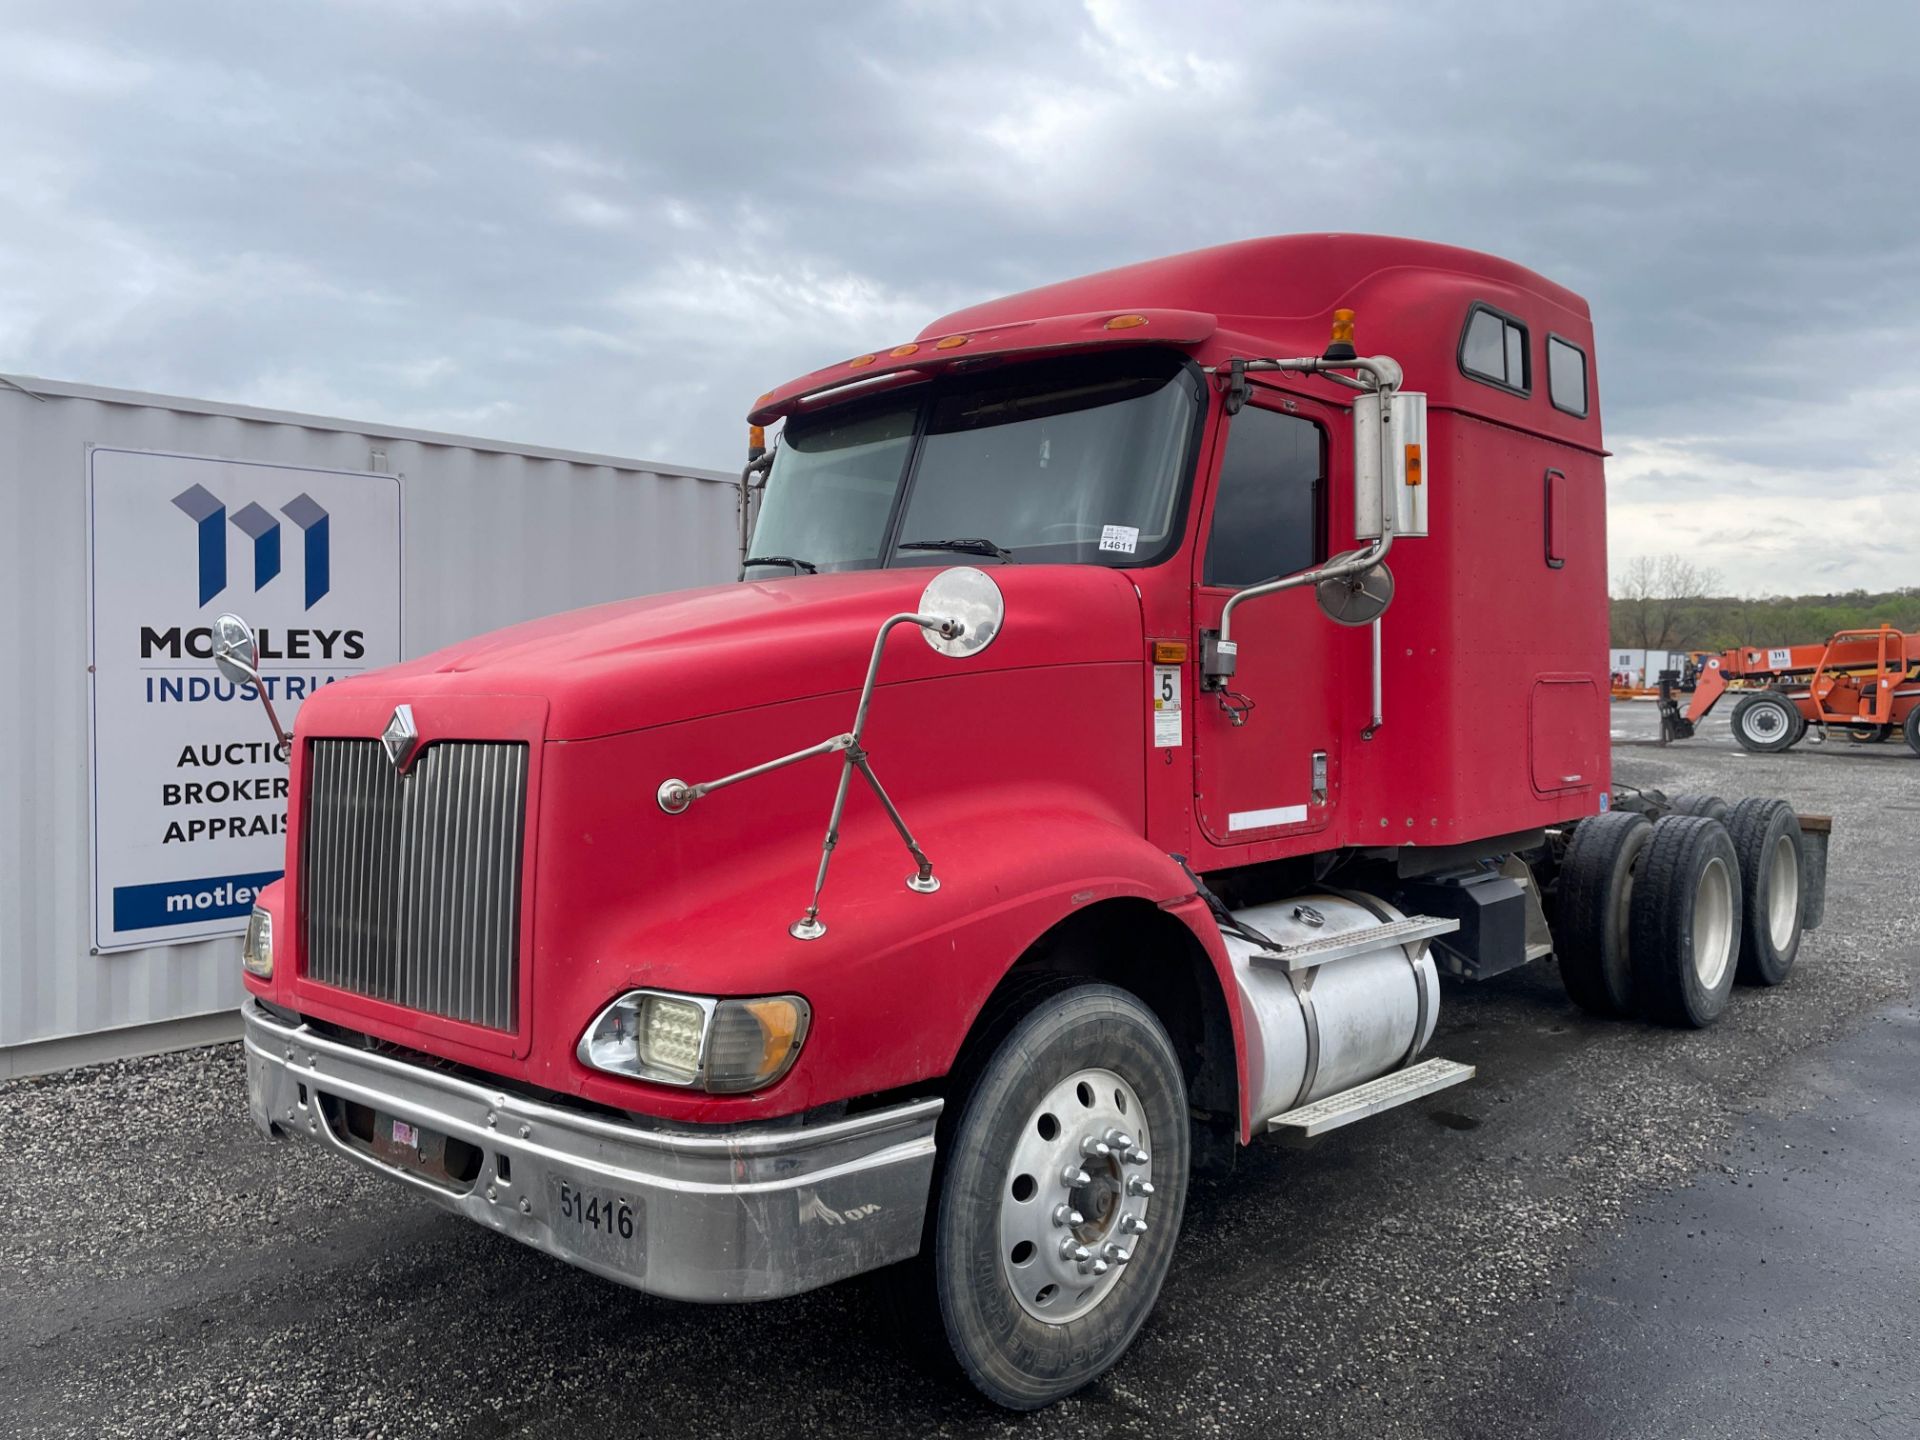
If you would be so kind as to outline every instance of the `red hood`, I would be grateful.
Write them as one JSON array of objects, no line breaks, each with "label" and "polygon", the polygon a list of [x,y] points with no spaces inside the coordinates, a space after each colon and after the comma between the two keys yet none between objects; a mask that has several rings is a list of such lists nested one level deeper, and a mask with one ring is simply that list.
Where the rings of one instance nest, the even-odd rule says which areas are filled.
[{"label": "red hood", "polygon": [[[892,614],[917,610],[921,592],[938,568],[914,567],[736,583],[618,602],[523,623],[327,687],[302,705],[300,727],[323,728],[333,707],[377,696],[397,701],[447,696],[538,696],[548,701],[547,739],[578,740],[854,689],[862,682],[878,624]],[[892,635],[880,679],[886,685],[956,672],[1140,659],[1142,634],[1137,590],[1127,574],[1094,566],[986,566],[1006,598],[1005,630],[985,652],[964,661],[943,658],[911,632]]]}]

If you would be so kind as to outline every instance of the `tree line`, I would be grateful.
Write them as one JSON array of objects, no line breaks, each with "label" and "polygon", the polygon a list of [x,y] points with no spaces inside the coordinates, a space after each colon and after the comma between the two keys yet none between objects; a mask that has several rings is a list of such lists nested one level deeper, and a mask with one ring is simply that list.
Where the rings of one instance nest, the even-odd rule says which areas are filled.
[{"label": "tree line", "polygon": [[1720,583],[1718,573],[1677,554],[1633,557],[1616,575],[1611,605],[1611,644],[1621,648],[1718,651],[1745,645],[1787,646],[1820,642],[1839,629],[1870,628],[1885,622],[1908,632],[1920,631],[1920,587],[1878,592],[1858,590],[1820,595],[1740,597],[1714,594]]}]

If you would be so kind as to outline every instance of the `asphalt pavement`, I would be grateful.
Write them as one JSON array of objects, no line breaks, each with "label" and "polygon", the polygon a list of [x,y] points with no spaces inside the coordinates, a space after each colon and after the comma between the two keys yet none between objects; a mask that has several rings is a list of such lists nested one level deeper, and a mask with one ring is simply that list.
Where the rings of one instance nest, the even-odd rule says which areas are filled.
[{"label": "asphalt pavement", "polygon": [[1919,760],[1900,745],[1806,744],[1779,756],[1745,754],[1716,722],[1694,740],[1657,749],[1651,704],[1614,706],[1617,782],[1726,795],[1771,794],[1835,819],[1826,926],[1808,937],[1791,982],[1773,991],[1740,990],[1721,1025],[1697,1034],[1591,1019],[1565,1001],[1550,964],[1474,986],[1448,984],[1432,1053],[1477,1064],[1472,1083],[1298,1147],[1257,1144],[1228,1179],[1195,1184],[1179,1252],[1156,1315],[1120,1368],[1081,1395],[1034,1416],[1013,1417],[917,1370],[856,1283],[764,1306],[693,1308],[624,1291],[417,1202],[403,1190],[304,1145],[261,1141],[250,1128],[235,1045],[0,1085],[0,1429],[15,1435],[483,1436],[1092,1435],[1778,1437],[1920,1435],[1920,1194],[1914,1178],[1920,1142]]}]

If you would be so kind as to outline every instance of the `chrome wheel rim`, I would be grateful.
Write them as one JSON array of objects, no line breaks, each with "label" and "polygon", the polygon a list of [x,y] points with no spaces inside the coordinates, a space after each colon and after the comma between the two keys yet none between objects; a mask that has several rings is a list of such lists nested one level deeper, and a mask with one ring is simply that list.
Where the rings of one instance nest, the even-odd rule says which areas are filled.
[{"label": "chrome wheel rim", "polygon": [[1723,978],[1731,962],[1733,929],[1733,890],[1730,872],[1722,858],[1714,857],[1705,868],[1697,884],[1693,920],[1693,963],[1698,980],[1704,990],[1713,991]]},{"label": "chrome wheel rim", "polygon": [[1002,1184],[997,1244],[1003,1275],[1024,1311],[1042,1322],[1061,1325],[1087,1314],[1112,1293],[1147,1228],[1153,1190],[1150,1128],[1137,1094],[1124,1078],[1106,1069],[1088,1068],[1069,1075],[1050,1088],[1026,1119]]},{"label": "chrome wheel rim", "polygon": [[1792,941],[1799,911],[1800,877],[1797,853],[1789,835],[1782,835],[1775,842],[1769,860],[1769,890],[1768,917],[1769,937],[1775,952],[1783,952]]}]

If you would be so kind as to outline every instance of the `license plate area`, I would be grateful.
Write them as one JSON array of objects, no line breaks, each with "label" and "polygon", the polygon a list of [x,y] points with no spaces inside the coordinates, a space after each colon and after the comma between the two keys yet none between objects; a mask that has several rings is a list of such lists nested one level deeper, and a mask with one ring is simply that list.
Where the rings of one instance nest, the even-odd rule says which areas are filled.
[{"label": "license plate area", "polygon": [[577,1181],[565,1175],[550,1174],[547,1181],[550,1227],[556,1239],[575,1252],[618,1263],[624,1271],[633,1271],[645,1254],[644,1203],[639,1196]]},{"label": "license plate area", "polygon": [[471,1191],[479,1176],[485,1152],[467,1142],[415,1124],[405,1118],[361,1104],[322,1094],[320,1098],[326,1121],[340,1141],[371,1156],[383,1165],[412,1174],[458,1194]]}]

